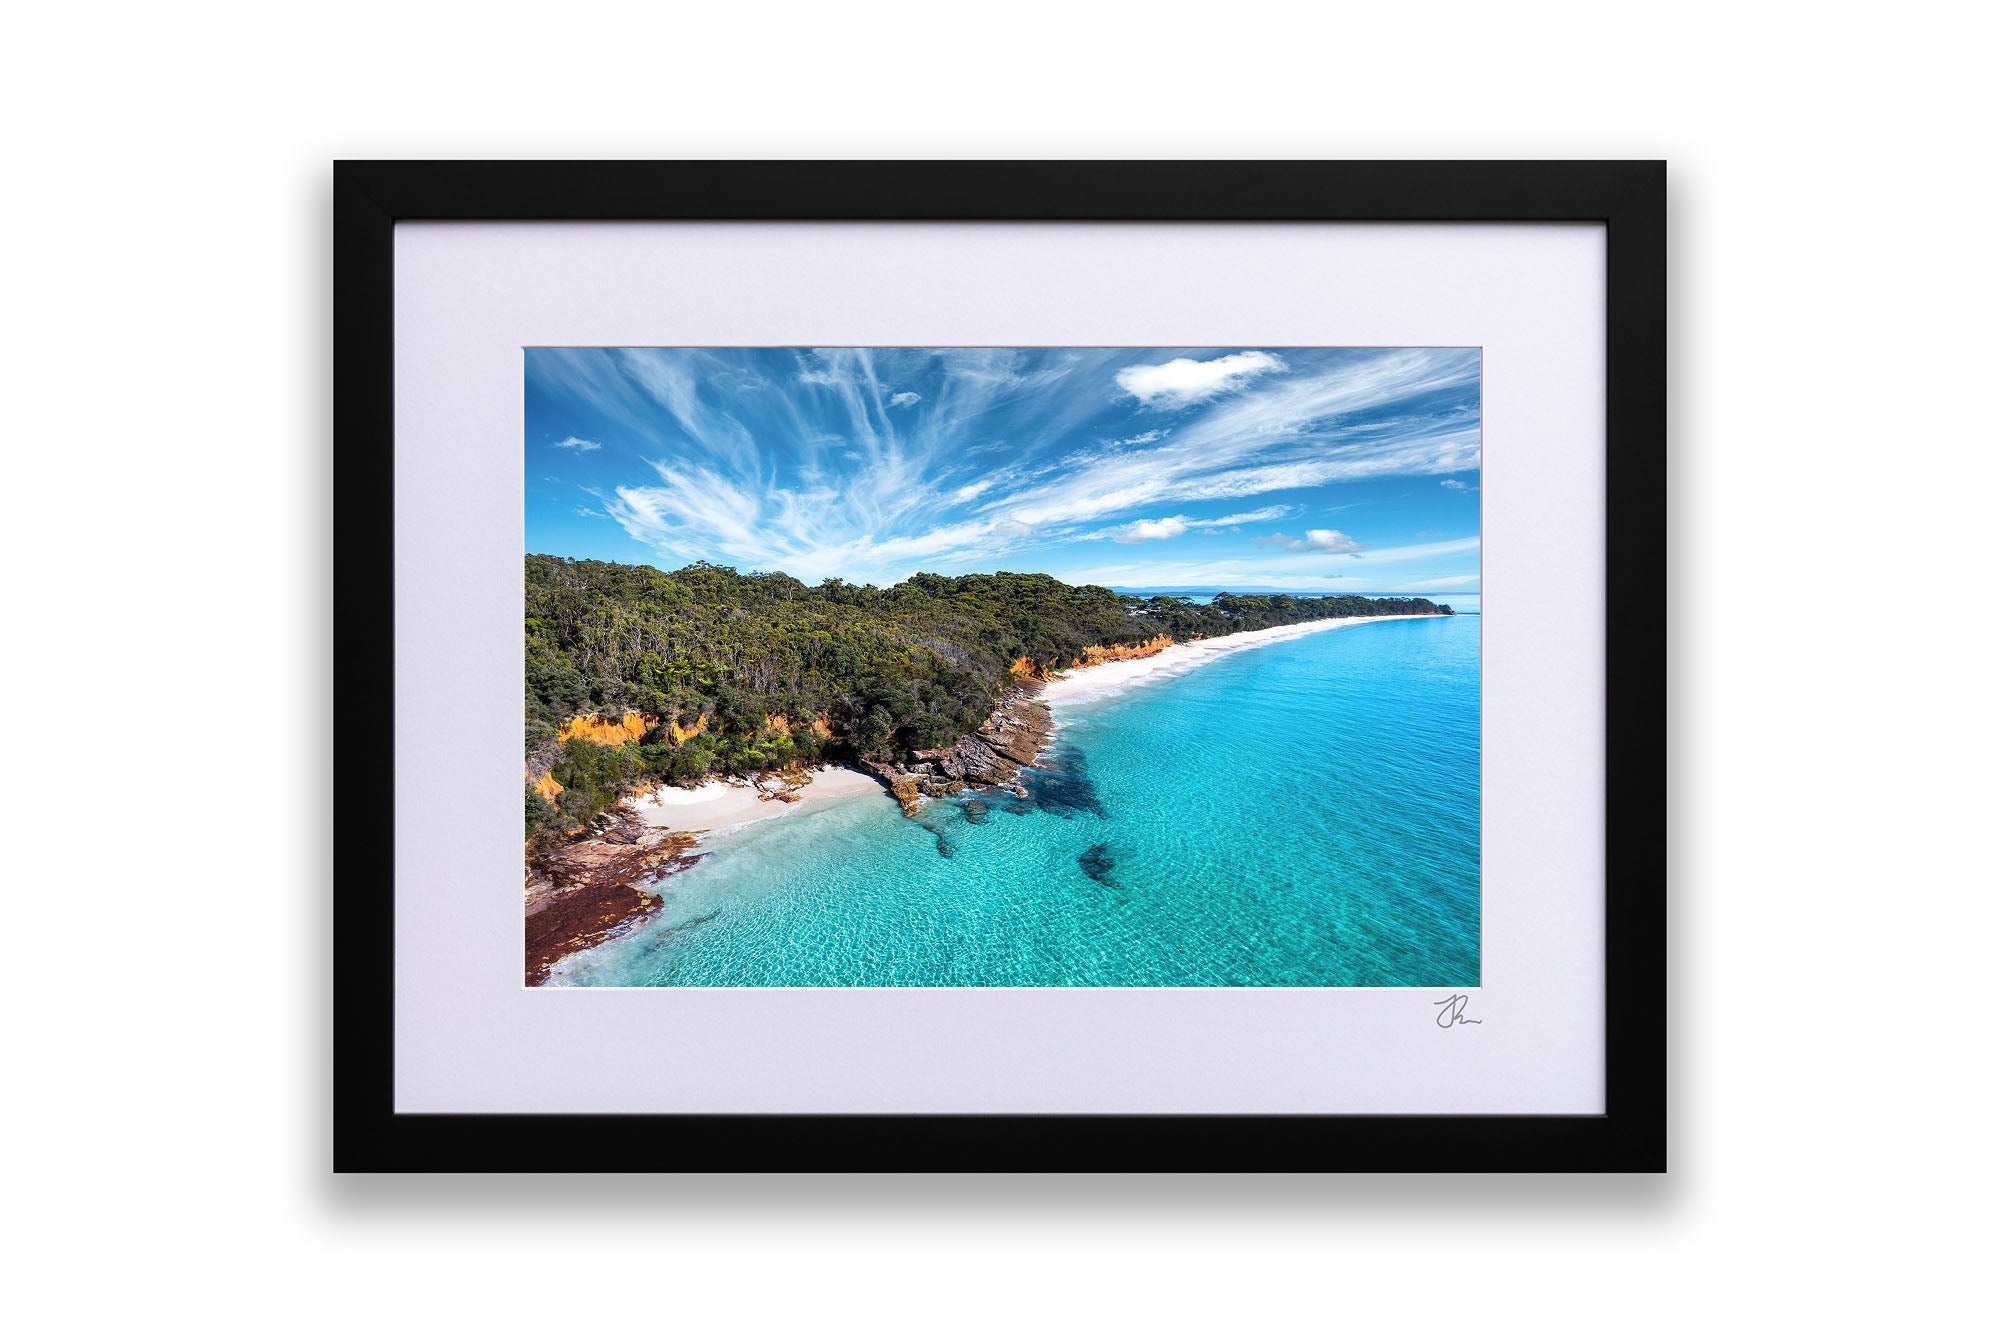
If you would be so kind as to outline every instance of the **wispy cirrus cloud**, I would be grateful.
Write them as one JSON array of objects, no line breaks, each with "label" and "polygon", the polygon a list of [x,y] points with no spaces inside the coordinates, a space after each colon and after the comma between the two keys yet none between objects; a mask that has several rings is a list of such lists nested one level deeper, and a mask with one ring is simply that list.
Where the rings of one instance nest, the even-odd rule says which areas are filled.
[{"label": "wispy cirrus cloud", "polygon": [[[1010,506],[1015,517],[1032,524],[1086,519],[1165,502],[1235,498],[1381,476],[1465,471],[1478,467],[1477,350],[1404,349],[1368,356],[1319,373],[1298,373],[1263,390],[1212,406],[1153,449],[1106,457],[989,504]],[[1413,401],[1469,395],[1451,410],[1425,414],[1396,429],[1385,429],[1370,417]]]},{"label": "wispy cirrus cloud", "polygon": [[1237,526],[1272,521],[1286,517],[1295,512],[1295,507],[1288,505],[1275,505],[1248,512],[1228,514],[1215,518],[1195,522],[1191,526],[1216,528]]},{"label": "wispy cirrus cloud", "polygon": [[1247,585],[1300,588],[1322,586],[1331,580],[1368,579],[1378,591],[1398,587],[1416,592],[1421,584],[1440,577],[1455,580],[1450,586],[1473,587],[1479,581],[1476,567],[1460,575],[1407,574],[1404,570],[1455,557],[1477,558],[1479,543],[1476,537],[1445,542],[1371,549],[1349,554],[1334,562],[1317,552],[1196,559],[1168,559],[1079,565],[1067,578],[1110,586]]},{"label": "wispy cirrus cloud", "polygon": [[[552,492],[545,520],[530,499],[530,549],[627,539],[605,553],[629,560],[634,549],[667,566],[702,559],[817,578],[892,582],[920,569],[1042,568],[1070,578],[1110,543],[1170,565],[1195,541],[1226,559],[1296,578],[1337,578],[1328,556],[1347,562],[1404,546],[1421,521],[1462,531],[1468,508],[1446,500],[1456,486],[1431,487],[1437,509],[1377,523],[1367,497],[1394,478],[1475,473],[1479,465],[1477,349],[1300,349],[1165,353],[1140,349],[825,348],[821,349],[535,349],[527,358],[530,436],[564,441],[537,461],[568,454],[577,472],[564,482],[595,497],[594,514]],[[1272,529],[1300,515],[1359,508],[1340,530],[1308,527],[1299,538]],[[563,534],[555,516],[574,522],[596,517],[594,538]],[[1314,571],[1288,573],[1292,562],[1317,560]]]},{"label": "wispy cirrus cloud", "polygon": [[1174,538],[1193,530],[1230,528],[1282,518],[1294,512],[1291,506],[1279,505],[1242,513],[1229,514],[1211,518],[1192,518],[1185,515],[1177,515],[1159,519],[1139,520],[1111,532],[1112,540],[1125,544]]}]

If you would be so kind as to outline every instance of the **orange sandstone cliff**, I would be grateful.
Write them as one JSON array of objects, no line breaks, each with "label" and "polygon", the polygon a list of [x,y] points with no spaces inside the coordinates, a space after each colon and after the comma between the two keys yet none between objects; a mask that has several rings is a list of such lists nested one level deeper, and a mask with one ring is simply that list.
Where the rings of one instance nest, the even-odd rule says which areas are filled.
[{"label": "orange sandstone cliff", "polygon": [[559,732],[559,740],[582,739],[603,745],[618,746],[637,741],[642,738],[654,721],[637,712],[627,711],[615,719],[589,715],[575,717],[564,723]]},{"label": "orange sandstone cliff", "polygon": [[1023,655],[1010,666],[1010,674],[1017,681],[1033,680],[1038,681],[1048,681],[1051,677],[1051,672],[1047,666]]},{"label": "orange sandstone cliff", "polygon": [[[1175,644],[1176,640],[1171,635],[1161,634],[1136,645],[1089,645],[1080,650],[1076,668],[1086,668],[1108,662],[1131,660],[1150,657]],[[1046,681],[1053,679],[1059,669],[1024,655],[1014,661],[1009,670],[1015,682]]]},{"label": "orange sandstone cliff", "polygon": [[1082,649],[1079,666],[1088,667],[1110,662],[1141,659],[1155,655],[1174,644],[1175,640],[1169,635],[1161,634],[1136,645],[1117,645],[1106,647],[1093,644]]},{"label": "orange sandstone cliff", "polygon": [[[629,709],[615,718],[589,714],[572,717],[558,729],[558,742],[580,739],[607,746],[619,746],[640,741],[652,728],[662,724],[660,719]],[[555,760],[553,750],[545,746],[529,757],[523,768],[527,784],[552,803],[564,788],[549,769]],[[678,720],[669,720],[664,723],[668,740],[677,746],[705,733],[711,719],[702,714],[690,725],[683,726]],[[774,715],[766,722],[783,728],[788,725],[781,716]],[[814,727],[817,732],[822,723],[815,721]]]}]

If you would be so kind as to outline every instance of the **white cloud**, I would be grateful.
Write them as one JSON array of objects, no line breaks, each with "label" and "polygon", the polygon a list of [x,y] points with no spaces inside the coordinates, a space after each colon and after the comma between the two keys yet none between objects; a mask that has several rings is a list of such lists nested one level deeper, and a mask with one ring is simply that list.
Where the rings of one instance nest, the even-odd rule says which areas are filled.
[{"label": "white cloud", "polygon": [[1467,489],[1466,484],[1453,478],[1446,478],[1440,482],[1442,487],[1449,489],[1462,491]]},{"label": "white cloud", "polygon": [[1204,361],[1178,357],[1163,364],[1128,366],[1114,376],[1118,385],[1148,407],[1182,407],[1241,387],[1256,376],[1287,368],[1280,358],[1263,351],[1247,351]]},{"label": "white cloud", "polygon": [[1360,550],[1361,544],[1339,531],[1330,529],[1316,529],[1306,532],[1305,542],[1310,549],[1332,553],[1345,553]]},{"label": "white cloud", "polygon": [[1099,441],[1103,445],[1110,448],[1116,448],[1149,444],[1164,438],[1167,432],[1163,430],[1149,430],[1121,439]]},{"label": "white cloud", "polygon": [[1154,520],[1139,520],[1120,529],[1114,537],[1115,542],[1129,544],[1152,540],[1170,539],[1184,534],[1189,530],[1190,522],[1178,517],[1170,517]]},{"label": "white cloud", "polygon": [[555,442],[553,447],[581,452],[597,451],[603,447],[601,442],[585,439],[572,435],[560,441]]},{"label": "white cloud", "polygon": [[894,393],[888,400],[890,407],[906,407],[914,405],[922,400],[922,396],[917,393],[908,391]]},{"label": "white cloud", "polygon": [[953,493],[953,500],[958,503],[963,503],[977,497],[997,484],[995,478],[989,477],[958,487]]},{"label": "white cloud", "polygon": [[1302,539],[1290,538],[1281,532],[1257,541],[1277,545],[1288,551],[1301,552],[1307,551],[1330,554],[1344,554],[1362,551],[1362,544],[1337,530],[1327,529],[1315,529],[1307,531]]}]

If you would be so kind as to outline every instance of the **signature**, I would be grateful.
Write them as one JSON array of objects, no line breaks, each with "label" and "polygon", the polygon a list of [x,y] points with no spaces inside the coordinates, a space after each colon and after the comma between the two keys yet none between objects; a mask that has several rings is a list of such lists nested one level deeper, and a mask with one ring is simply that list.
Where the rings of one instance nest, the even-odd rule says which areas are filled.
[{"label": "signature", "polygon": [[1462,994],[1454,994],[1443,1000],[1433,1003],[1441,1008],[1436,1020],[1438,1027],[1447,1028],[1461,1024],[1481,1024],[1483,1020],[1471,1019],[1464,1016],[1464,1010],[1469,1000],[1469,996]]}]

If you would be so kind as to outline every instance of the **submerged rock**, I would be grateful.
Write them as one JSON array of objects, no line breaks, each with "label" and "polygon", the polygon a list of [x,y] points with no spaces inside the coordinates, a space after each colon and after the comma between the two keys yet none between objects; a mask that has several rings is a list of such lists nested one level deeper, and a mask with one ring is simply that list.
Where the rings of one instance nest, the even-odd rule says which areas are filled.
[{"label": "submerged rock", "polygon": [[1091,846],[1078,856],[1079,867],[1092,879],[1109,887],[1118,887],[1112,875],[1116,863],[1108,844],[1100,842]]},{"label": "submerged rock", "polygon": [[1085,756],[1073,747],[1062,747],[1052,759],[1036,769],[1032,776],[1032,798],[1038,808],[1067,820],[1083,813],[1107,819],[1108,814],[1100,800],[1095,785],[1091,779]]}]

